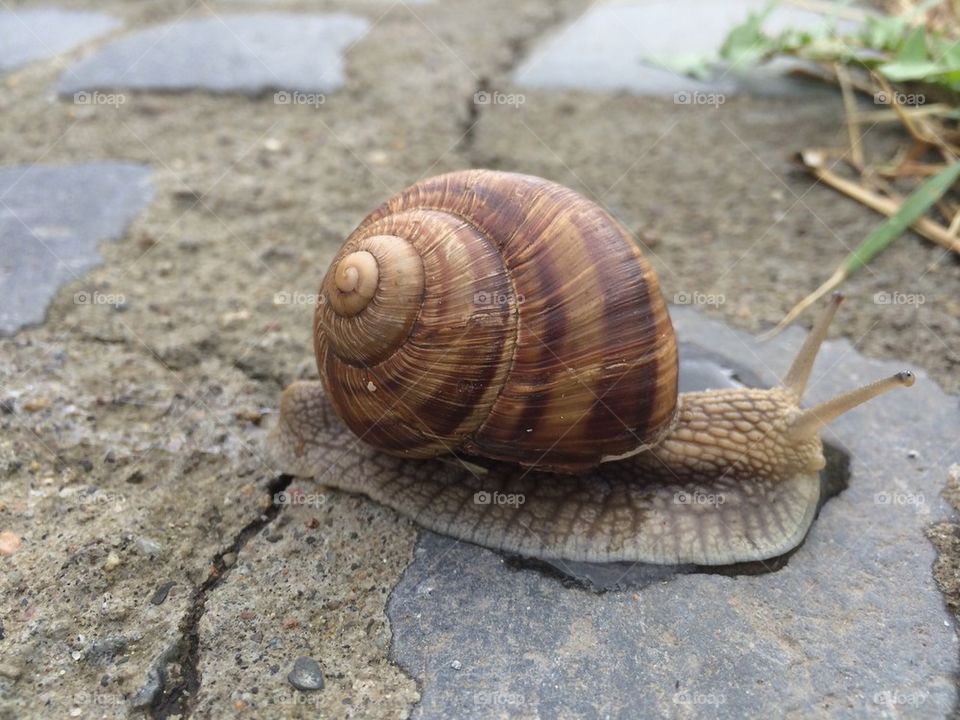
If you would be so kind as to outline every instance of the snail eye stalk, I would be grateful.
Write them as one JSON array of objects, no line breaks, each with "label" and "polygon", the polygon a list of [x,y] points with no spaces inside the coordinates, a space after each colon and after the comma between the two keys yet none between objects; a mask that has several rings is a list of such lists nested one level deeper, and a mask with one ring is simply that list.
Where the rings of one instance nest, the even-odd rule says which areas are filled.
[{"label": "snail eye stalk", "polygon": [[[794,419],[789,430],[789,437],[794,441],[801,441],[813,436],[835,418],[875,397],[898,387],[910,387],[916,379],[912,372],[903,371],[896,374],[842,394],[826,402],[804,411]],[[799,405],[819,350],[825,338],[829,327],[844,297],[840,292],[833,294],[830,302],[815,322],[783,381],[782,386],[792,394]]]},{"label": "snail eye stalk", "polygon": [[914,385],[915,377],[911,371],[902,371],[891,376],[850,391],[802,412],[793,422],[789,431],[789,437],[794,440],[800,440],[811,437],[827,424],[837,417],[877,396],[899,387],[908,387]]},{"label": "snail eye stalk", "polygon": [[798,404],[801,400],[819,350],[827,334],[828,329],[844,297],[840,292],[833,294],[829,303],[814,324],[783,381],[782,386],[795,395]]}]

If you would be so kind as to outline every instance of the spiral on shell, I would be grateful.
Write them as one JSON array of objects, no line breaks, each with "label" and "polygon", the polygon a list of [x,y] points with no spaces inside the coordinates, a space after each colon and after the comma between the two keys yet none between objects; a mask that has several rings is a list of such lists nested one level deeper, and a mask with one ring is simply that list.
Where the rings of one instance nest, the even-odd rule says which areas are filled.
[{"label": "spiral on shell", "polygon": [[675,415],[677,392],[677,351],[673,330],[654,271],[621,224],[600,207],[567,188],[536,177],[476,169],[434,177],[406,189],[372,212],[345,241],[324,278],[314,320],[315,354],[323,384],[339,416],[362,441],[395,455],[421,458],[457,452],[566,472],[584,471],[607,458],[629,454],[655,440]]}]

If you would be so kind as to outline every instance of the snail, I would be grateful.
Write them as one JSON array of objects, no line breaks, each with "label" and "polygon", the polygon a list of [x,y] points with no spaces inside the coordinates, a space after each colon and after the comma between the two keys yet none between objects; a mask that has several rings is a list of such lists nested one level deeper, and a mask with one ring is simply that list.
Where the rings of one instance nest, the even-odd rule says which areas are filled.
[{"label": "snail", "polygon": [[[371,497],[430,529],[490,547],[539,558],[714,565],[765,559],[787,553],[802,541],[818,508],[823,454],[819,430],[837,416],[886,391],[914,383],[912,372],[898,373],[806,410],[799,406],[814,360],[841,299],[835,296],[818,318],[780,386],[767,389],[739,388],[678,394],[678,353],[671,320],[652,267],[620,223],[599,206],[566,187],[533,176],[472,169],[423,180],[391,198],[364,219],[335,256],[321,286],[313,324],[315,354],[321,380],[293,382],[281,395],[279,419],[268,439],[270,453],[284,473],[317,478],[322,484]],[[697,494],[724,498],[711,506],[683,501]]]}]

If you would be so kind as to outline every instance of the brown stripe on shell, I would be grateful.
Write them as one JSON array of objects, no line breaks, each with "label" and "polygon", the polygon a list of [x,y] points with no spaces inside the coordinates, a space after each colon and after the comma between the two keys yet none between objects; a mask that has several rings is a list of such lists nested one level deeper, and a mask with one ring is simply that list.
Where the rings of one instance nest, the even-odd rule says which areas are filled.
[{"label": "brown stripe on shell", "polygon": [[[634,448],[639,442],[633,433],[638,426],[646,436],[647,413],[637,416],[638,403],[626,393],[617,413],[610,404],[618,404],[615,396],[603,395],[617,383],[654,375],[657,367],[648,357],[649,338],[636,338],[636,327],[625,326],[613,333],[610,326],[623,321],[631,309],[646,306],[621,289],[633,283],[636,274],[634,249],[604,211],[571,191],[553,186],[553,192],[543,194],[547,201],[532,208],[531,215],[553,216],[551,224],[541,232],[527,223],[517,234],[535,238],[535,244],[518,253],[517,258],[551,256],[561,267],[583,267],[586,271],[555,286],[545,317],[546,336],[533,339],[549,344],[551,375],[545,386],[551,390],[534,411],[526,399],[514,433],[527,432],[535,446],[530,449],[544,457],[531,460],[539,466],[576,469],[597,464],[603,454],[620,454]],[[549,315],[564,310],[570,319],[562,337],[550,338]],[[617,315],[611,315],[611,297],[625,294],[632,303],[615,309]],[[520,352],[526,350],[523,331],[528,315],[523,307]],[[523,285],[522,270],[513,272],[516,284]],[[642,372],[631,372],[636,362]]]},{"label": "brown stripe on shell", "polygon": [[[605,434],[604,427],[616,430],[627,427],[634,439],[618,447],[610,446],[606,454],[617,455],[631,451],[638,437],[648,442],[654,438],[657,430],[667,425],[675,412],[678,387],[678,360],[673,328],[654,270],[622,225],[596,206],[585,212],[597,215],[598,224],[612,224],[608,231],[619,233],[623,240],[623,258],[617,258],[601,254],[598,244],[587,242],[586,247],[603,279],[601,286],[604,290],[604,336],[618,347],[611,354],[621,353],[624,359],[621,368],[616,360],[597,385],[598,402],[586,424],[600,434]],[[635,275],[626,276],[622,269],[633,267]]]},{"label": "brown stripe on shell", "polygon": [[[584,364],[596,366],[599,371],[591,389],[595,396],[593,403],[576,422],[567,435],[571,448],[588,449],[596,437],[621,439],[619,445],[612,440],[603,448],[606,454],[615,455],[630,451],[646,436],[646,428],[651,427],[656,394],[643,387],[658,371],[657,357],[649,350],[655,346],[655,322],[647,322],[651,315],[637,308],[649,308],[650,296],[644,274],[645,261],[620,225],[596,204],[583,202],[571,191],[572,225],[577,231],[568,242],[575,242],[594,270],[593,284],[600,306],[591,327],[594,331],[592,339],[581,343],[603,351],[597,358],[580,357]],[[599,239],[612,234],[620,236],[614,248]],[[637,366],[643,366],[643,373],[631,372]]]},{"label": "brown stripe on shell", "polygon": [[[576,327],[570,320],[570,289],[577,283],[589,284],[593,268],[586,264],[564,266],[559,252],[543,252],[538,238],[560,239],[555,249],[572,249],[566,238],[559,238],[553,229],[558,219],[558,206],[546,192],[531,198],[523,216],[506,215],[514,233],[511,239],[506,241],[503,250],[515,286],[523,297],[517,349],[510,378],[487,420],[473,439],[484,454],[503,459],[509,458],[532,464],[563,463],[567,457],[577,458],[582,455],[574,429],[581,417],[589,412],[588,398],[581,393],[577,399],[569,395],[569,387],[563,380],[571,371],[569,347]],[[491,186],[483,202],[506,205],[510,202],[493,195],[499,187]],[[517,447],[523,451],[522,457],[516,457]]]},{"label": "brown stripe on shell", "polygon": [[426,457],[453,451],[482,422],[504,381],[516,334],[516,306],[510,302],[490,302],[485,298],[509,299],[509,286],[497,248],[461,218],[436,211],[415,210],[388,215],[371,224],[365,224],[350,240],[362,243],[365,236],[402,236],[420,254],[424,272],[424,292],[417,319],[404,343],[379,363],[359,367],[340,361],[331,351],[330,342],[319,333],[317,349],[322,378],[338,411],[350,429],[368,443],[383,450],[412,457]]}]

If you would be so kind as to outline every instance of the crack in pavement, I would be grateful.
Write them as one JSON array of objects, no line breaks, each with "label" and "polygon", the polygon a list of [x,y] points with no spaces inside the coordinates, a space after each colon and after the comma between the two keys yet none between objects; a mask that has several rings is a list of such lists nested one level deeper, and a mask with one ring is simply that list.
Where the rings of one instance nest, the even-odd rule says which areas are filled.
[{"label": "crack in pavement", "polygon": [[[237,556],[251,538],[275,521],[284,506],[274,500],[275,496],[285,490],[293,480],[292,476],[280,475],[268,484],[266,489],[272,499],[270,507],[242,528],[230,543],[213,557],[210,571],[206,579],[193,590],[190,610],[180,625],[180,634],[174,649],[167,658],[161,658],[160,679],[160,695],[151,704],[148,711],[152,720],[165,720],[172,716],[188,718],[202,683],[202,677],[199,670],[200,650],[199,624],[206,611],[208,597],[230,573],[223,556],[233,553]],[[173,665],[179,666],[179,682],[167,688],[165,669]]]},{"label": "crack in pavement", "polygon": [[[495,65],[493,69],[498,78],[507,78],[518,65],[525,55],[531,44],[576,13],[580,12],[579,8],[573,11],[567,11],[555,5],[551,5],[549,15],[535,23],[531,32],[511,38],[507,42],[508,55],[505,60]],[[478,95],[488,94],[492,91],[490,79],[487,75],[480,75],[467,100],[467,113],[461,124],[461,137],[455,147],[456,151],[465,154],[467,160],[471,160],[476,127],[481,118],[481,103],[477,102]]]}]

